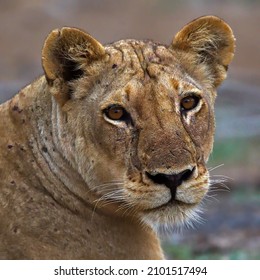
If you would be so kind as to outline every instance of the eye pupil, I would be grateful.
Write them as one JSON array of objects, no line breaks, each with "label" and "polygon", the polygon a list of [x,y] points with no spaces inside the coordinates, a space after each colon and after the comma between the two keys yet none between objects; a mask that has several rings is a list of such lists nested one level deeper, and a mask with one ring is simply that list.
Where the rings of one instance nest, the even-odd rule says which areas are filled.
[{"label": "eye pupil", "polygon": [[117,105],[113,105],[107,109],[106,113],[107,117],[113,120],[118,120],[122,119],[122,118],[124,115],[124,110],[121,106]]},{"label": "eye pupil", "polygon": [[194,96],[190,96],[183,98],[181,101],[181,109],[185,111],[191,110],[196,107],[199,101],[199,98]]}]

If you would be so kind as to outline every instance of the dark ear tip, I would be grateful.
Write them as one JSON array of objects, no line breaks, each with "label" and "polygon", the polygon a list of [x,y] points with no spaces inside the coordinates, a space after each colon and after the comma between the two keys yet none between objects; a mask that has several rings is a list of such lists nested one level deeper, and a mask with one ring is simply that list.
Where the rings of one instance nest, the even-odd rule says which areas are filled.
[{"label": "dark ear tip", "polygon": [[[46,78],[49,83],[57,78],[65,80],[71,79],[73,77],[77,77],[81,74],[80,70],[80,61],[76,58],[78,58],[78,53],[85,52],[87,57],[89,61],[93,60],[98,59],[105,55],[105,50],[103,46],[96,40],[88,34],[81,30],[76,28],[70,27],[65,27],[53,30],[47,37],[44,44],[42,52],[42,63]],[[73,73],[69,73],[71,69]]]},{"label": "dark ear tip", "polygon": [[100,43],[90,35],[84,31],[78,28],[70,27],[64,27],[59,30],[54,30],[54,32],[58,32],[59,34],[59,38],[62,42],[68,46],[79,46],[81,45],[87,48],[89,48],[89,47],[93,50],[96,57],[100,57],[104,55],[105,54],[105,50],[102,44]]}]

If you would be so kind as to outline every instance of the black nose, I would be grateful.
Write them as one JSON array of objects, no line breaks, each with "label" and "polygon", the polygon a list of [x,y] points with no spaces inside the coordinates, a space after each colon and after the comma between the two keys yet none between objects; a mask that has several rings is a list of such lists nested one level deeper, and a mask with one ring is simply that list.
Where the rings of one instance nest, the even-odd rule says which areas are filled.
[{"label": "black nose", "polygon": [[195,168],[191,169],[187,169],[177,174],[168,175],[168,174],[159,173],[155,175],[151,175],[150,173],[146,172],[147,175],[149,179],[151,179],[154,183],[159,184],[163,184],[170,189],[172,197],[172,199],[174,199],[176,194],[177,187],[184,181],[188,180],[191,176],[193,173]]}]

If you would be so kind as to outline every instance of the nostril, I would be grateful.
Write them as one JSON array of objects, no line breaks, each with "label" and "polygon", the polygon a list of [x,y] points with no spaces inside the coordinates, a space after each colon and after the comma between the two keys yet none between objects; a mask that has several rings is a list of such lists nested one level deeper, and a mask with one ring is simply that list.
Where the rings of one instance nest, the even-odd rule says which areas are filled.
[{"label": "nostril", "polygon": [[177,174],[167,174],[159,173],[155,175],[151,175],[150,173],[146,172],[147,177],[155,183],[158,184],[163,184],[171,190],[172,195],[173,199],[175,196],[177,187],[183,183],[181,182],[188,180],[192,175],[195,169],[195,167],[192,169],[187,169]]},{"label": "nostril", "polygon": [[189,179],[193,173],[195,168],[194,166],[194,168],[190,170],[191,169],[187,169],[176,175],[180,176],[180,179],[183,181],[185,181]]},{"label": "nostril", "polygon": [[147,177],[153,181],[154,183],[159,184],[165,184],[168,179],[167,180],[167,175],[159,173],[155,175],[151,175],[150,173],[146,172]]}]

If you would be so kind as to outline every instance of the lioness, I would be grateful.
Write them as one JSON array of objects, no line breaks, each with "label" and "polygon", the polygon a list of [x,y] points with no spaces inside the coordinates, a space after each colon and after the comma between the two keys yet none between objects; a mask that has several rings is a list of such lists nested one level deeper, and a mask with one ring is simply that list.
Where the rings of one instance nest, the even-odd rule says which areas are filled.
[{"label": "lioness", "polygon": [[181,224],[195,218],[199,206],[209,187],[209,175],[205,165],[212,150],[214,129],[214,103],[217,88],[225,78],[228,66],[234,55],[234,38],[231,28],[222,20],[213,16],[206,16],[194,20],[177,33],[171,44],[167,46],[149,41],[124,40],[104,46],[88,34],[78,29],[68,27],[52,31],[47,38],[42,51],[42,63],[45,75],[23,89],[13,98],[0,106],[0,258],[5,259],[160,259],[164,257],[155,229],[157,225]]}]

